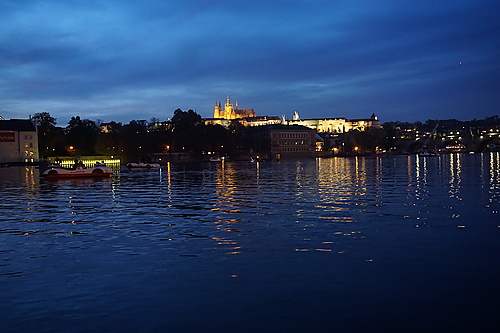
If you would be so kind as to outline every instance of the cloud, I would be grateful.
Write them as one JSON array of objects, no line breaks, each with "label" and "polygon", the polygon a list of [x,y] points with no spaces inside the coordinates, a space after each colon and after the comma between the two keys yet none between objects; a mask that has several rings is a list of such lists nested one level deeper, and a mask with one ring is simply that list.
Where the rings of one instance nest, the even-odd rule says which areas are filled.
[{"label": "cloud", "polygon": [[76,113],[85,118],[98,117],[123,121],[147,117],[167,118],[176,108],[195,109],[204,116],[210,117],[215,99],[224,99],[228,91],[246,107],[253,107],[258,114],[279,115],[299,110],[302,116],[315,117],[337,116],[360,117],[376,112],[382,120],[410,120],[417,117],[440,116],[444,118],[456,115],[477,117],[478,107],[484,117],[498,112],[497,96],[500,73],[497,63],[499,23],[494,14],[499,7],[494,1],[403,1],[368,2],[364,1],[273,1],[259,2],[237,1],[85,1],[42,1],[3,1],[0,5],[0,108],[3,116],[27,117],[26,112],[50,111],[69,118]]}]

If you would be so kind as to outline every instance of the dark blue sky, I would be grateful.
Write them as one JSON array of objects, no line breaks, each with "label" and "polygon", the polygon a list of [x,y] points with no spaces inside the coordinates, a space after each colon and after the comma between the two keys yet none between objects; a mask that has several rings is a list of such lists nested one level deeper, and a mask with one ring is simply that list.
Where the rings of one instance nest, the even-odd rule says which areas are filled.
[{"label": "dark blue sky", "polygon": [[410,121],[453,118],[466,120],[500,114],[500,1],[496,0],[380,0],[276,0],[256,1],[222,0],[136,1],[2,0],[0,4],[0,114],[5,118],[25,118],[36,112],[50,112],[62,127],[74,115],[94,120],[129,122],[134,119],[169,118],[175,109],[194,109],[204,117],[211,117],[215,100],[225,100],[227,93],[243,108],[254,108],[258,115],[284,115],[289,119],[295,110],[304,118],[332,117],[365,118],[376,112],[382,122],[395,120]]}]

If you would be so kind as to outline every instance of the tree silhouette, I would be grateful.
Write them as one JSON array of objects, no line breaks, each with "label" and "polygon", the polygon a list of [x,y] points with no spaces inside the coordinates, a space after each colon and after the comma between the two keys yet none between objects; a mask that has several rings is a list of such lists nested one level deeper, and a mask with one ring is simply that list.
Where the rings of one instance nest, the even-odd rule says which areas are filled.
[{"label": "tree silhouette", "polygon": [[32,120],[35,124],[37,126],[38,136],[39,153],[41,157],[46,157],[56,155],[64,155],[65,153],[64,145],[65,139],[63,130],[59,127],[56,127],[56,118],[52,117],[49,112],[42,112],[40,113],[35,113],[32,118]]},{"label": "tree silhouette", "polygon": [[69,146],[73,146],[74,153],[78,155],[95,155],[94,145],[96,141],[98,135],[100,131],[99,128],[94,121],[86,119],[81,120],[79,116],[73,116],[68,123],[68,125],[65,130],[66,134],[66,142]]}]

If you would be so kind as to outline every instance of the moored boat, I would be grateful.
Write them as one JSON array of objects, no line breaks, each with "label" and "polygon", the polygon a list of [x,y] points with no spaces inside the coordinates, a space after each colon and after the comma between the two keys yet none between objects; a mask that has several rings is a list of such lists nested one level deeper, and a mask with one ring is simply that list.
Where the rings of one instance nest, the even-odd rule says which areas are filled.
[{"label": "moored boat", "polygon": [[43,172],[42,176],[47,179],[75,178],[102,178],[111,177],[113,173],[110,168],[103,166],[97,166],[89,168],[79,167],[72,169],[65,168],[59,167],[51,167]]},{"label": "moored boat", "polygon": [[493,152],[497,152],[500,151],[500,144],[495,143],[491,143],[486,146],[487,151]]},{"label": "moored boat", "polygon": [[425,157],[435,157],[439,156],[438,153],[430,151],[426,151],[424,152],[418,153],[418,156]]},{"label": "moored boat", "polygon": [[160,164],[156,163],[145,163],[142,162],[138,163],[128,163],[125,165],[129,168],[134,169],[134,168],[141,169],[156,169],[161,167]]}]

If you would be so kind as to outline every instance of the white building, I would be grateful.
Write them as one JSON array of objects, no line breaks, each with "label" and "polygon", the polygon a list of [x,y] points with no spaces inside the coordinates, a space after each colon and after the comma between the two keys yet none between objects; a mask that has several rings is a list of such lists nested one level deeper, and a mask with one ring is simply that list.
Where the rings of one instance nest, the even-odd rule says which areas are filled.
[{"label": "white building", "polygon": [[295,112],[292,120],[287,120],[285,124],[292,125],[300,125],[315,129],[319,133],[343,133],[355,130],[364,131],[369,128],[381,128],[380,122],[375,114],[372,114],[371,118],[363,119],[329,118],[319,119],[300,119],[297,112]]},{"label": "white building", "polygon": [[39,158],[37,129],[31,120],[21,120],[17,119],[5,120],[0,119],[0,163],[27,163],[38,162]]}]

